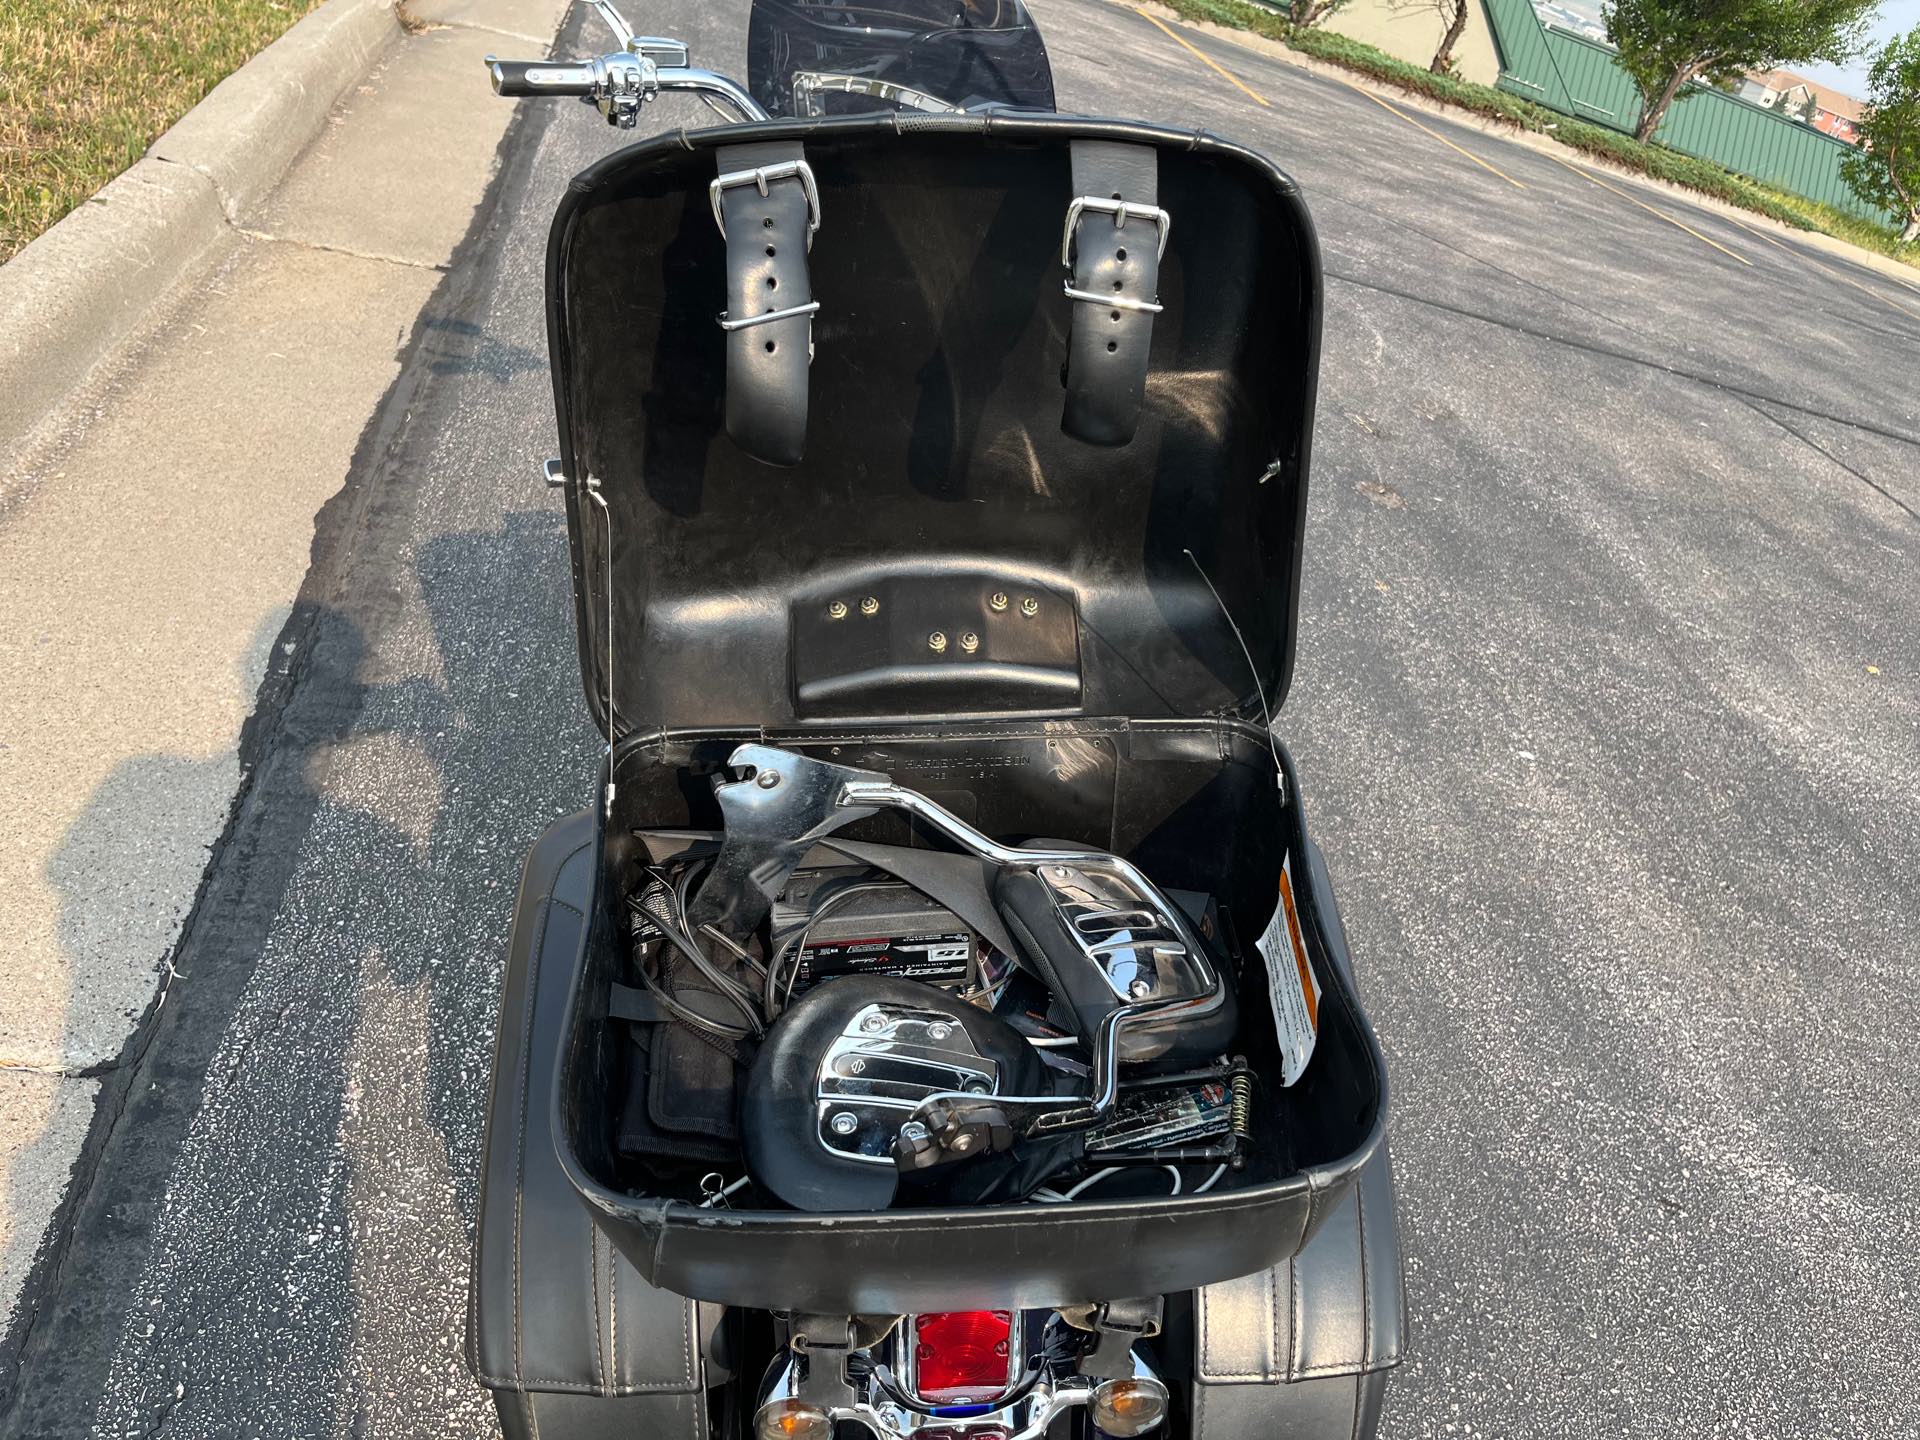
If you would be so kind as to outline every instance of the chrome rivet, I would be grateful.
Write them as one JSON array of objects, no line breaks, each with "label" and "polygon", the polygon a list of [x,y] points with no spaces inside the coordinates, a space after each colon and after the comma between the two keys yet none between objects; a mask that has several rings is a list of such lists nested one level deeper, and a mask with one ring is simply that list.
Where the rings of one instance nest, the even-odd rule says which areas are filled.
[{"label": "chrome rivet", "polygon": [[1129,996],[1136,1000],[1145,998],[1151,991],[1151,984],[1146,979],[1135,979],[1129,986]]},{"label": "chrome rivet", "polygon": [[860,610],[863,615],[871,616],[877,614],[880,607],[880,603],[877,597],[869,595],[863,598],[860,603]]},{"label": "chrome rivet", "polygon": [[781,782],[781,777],[778,771],[770,769],[763,769],[758,774],[756,782],[761,789],[775,789]]},{"label": "chrome rivet", "polygon": [[1010,602],[1008,595],[1004,592],[995,592],[989,599],[990,608],[996,612],[1006,611]]},{"label": "chrome rivet", "polygon": [[857,1130],[859,1123],[857,1116],[850,1112],[841,1112],[834,1115],[830,1123],[834,1133],[841,1136],[847,1136],[852,1134]]},{"label": "chrome rivet", "polygon": [[861,1022],[861,1031],[868,1033],[876,1033],[886,1028],[887,1022],[885,1016],[877,1013],[868,1016]]},{"label": "chrome rivet", "polygon": [[975,1079],[967,1083],[965,1088],[968,1093],[982,1095],[990,1093],[989,1085],[983,1080]]},{"label": "chrome rivet", "polygon": [[950,1037],[952,1030],[951,1026],[942,1022],[935,1022],[929,1026],[927,1032],[928,1038],[934,1041],[943,1041]]},{"label": "chrome rivet", "polygon": [[836,620],[845,618],[849,612],[849,608],[844,601],[834,600],[828,607],[829,618]]},{"label": "chrome rivet", "polygon": [[963,1131],[953,1137],[949,1147],[954,1152],[963,1154],[973,1149],[974,1137],[971,1132]]},{"label": "chrome rivet", "polygon": [[1027,617],[1036,616],[1039,610],[1039,602],[1034,596],[1022,597],[1020,604],[1021,613]]},{"label": "chrome rivet", "polygon": [[965,632],[960,637],[960,646],[962,650],[970,654],[974,652],[979,648],[980,640],[978,635],[973,632]]},{"label": "chrome rivet", "polygon": [[928,636],[928,646],[934,653],[942,653],[947,649],[948,641],[944,632],[936,631]]}]

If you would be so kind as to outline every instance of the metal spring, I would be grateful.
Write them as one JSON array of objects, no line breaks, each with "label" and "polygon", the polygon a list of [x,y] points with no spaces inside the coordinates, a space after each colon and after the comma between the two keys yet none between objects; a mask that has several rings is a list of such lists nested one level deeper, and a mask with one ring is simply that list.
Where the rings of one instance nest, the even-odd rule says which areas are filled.
[{"label": "metal spring", "polygon": [[1250,1072],[1244,1068],[1244,1062],[1237,1062],[1237,1068],[1228,1076],[1231,1096],[1229,1116],[1231,1131],[1236,1140],[1246,1141],[1251,1139],[1252,1080]]}]

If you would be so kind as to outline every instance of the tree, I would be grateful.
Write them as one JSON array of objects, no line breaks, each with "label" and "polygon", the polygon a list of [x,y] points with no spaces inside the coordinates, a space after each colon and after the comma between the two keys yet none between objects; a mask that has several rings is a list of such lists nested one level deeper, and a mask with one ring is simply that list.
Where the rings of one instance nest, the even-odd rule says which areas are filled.
[{"label": "tree", "polygon": [[1645,108],[1635,138],[1650,141],[1677,95],[1696,78],[1715,84],[1745,72],[1818,61],[1841,63],[1859,52],[1878,0],[1606,0],[1602,14],[1608,37],[1618,50],[1620,63],[1641,93]]},{"label": "tree", "polygon": [[1798,117],[1800,121],[1810,127],[1814,126],[1817,120],[1818,108],[1817,94],[1809,87]]},{"label": "tree", "polygon": [[1860,130],[1861,146],[1842,161],[1843,175],[1859,197],[1896,213],[1904,223],[1902,242],[1920,241],[1920,27],[1894,39],[1876,59],[1869,73],[1869,97]]},{"label": "tree", "polygon": [[1473,0],[1436,0],[1436,4],[1448,26],[1429,66],[1430,72],[1439,75],[1451,74],[1453,68],[1452,51],[1467,27]]},{"label": "tree", "polygon": [[1311,28],[1343,7],[1348,0],[1292,0],[1290,12],[1292,23],[1299,28]]}]

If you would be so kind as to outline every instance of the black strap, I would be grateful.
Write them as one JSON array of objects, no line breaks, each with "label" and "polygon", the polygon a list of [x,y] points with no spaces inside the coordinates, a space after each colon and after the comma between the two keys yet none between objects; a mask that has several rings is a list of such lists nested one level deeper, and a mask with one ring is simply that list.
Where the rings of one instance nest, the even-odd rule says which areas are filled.
[{"label": "black strap", "polygon": [[1151,146],[1087,140],[1070,142],[1074,197],[1064,244],[1071,312],[1063,431],[1095,445],[1120,446],[1133,438],[1144,396],[1158,296],[1159,261],[1167,223],[1157,204],[1157,151]]},{"label": "black strap", "polygon": [[614,983],[610,987],[608,1011],[609,1018],[643,1024],[667,1023],[673,1018],[651,993],[643,989]]},{"label": "black strap", "polygon": [[765,142],[716,148],[715,212],[725,236],[728,305],[720,320],[728,332],[726,424],[729,435],[748,453],[769,464],[792,465],[802,457],[807,419],[813,302],[807,255],[818,213],[817,197],[801,144],[791,142]]}]

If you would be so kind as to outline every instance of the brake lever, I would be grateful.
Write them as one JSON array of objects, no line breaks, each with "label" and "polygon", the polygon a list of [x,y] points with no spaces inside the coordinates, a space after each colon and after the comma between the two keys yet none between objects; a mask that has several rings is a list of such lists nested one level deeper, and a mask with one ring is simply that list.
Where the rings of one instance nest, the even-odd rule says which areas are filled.
[{"label": "brake lever", "polygon": [[609,0],[585,0],[588,4],[613,33],[617,46],[624,51],[631,50],[635,35],[629,24]]}]

